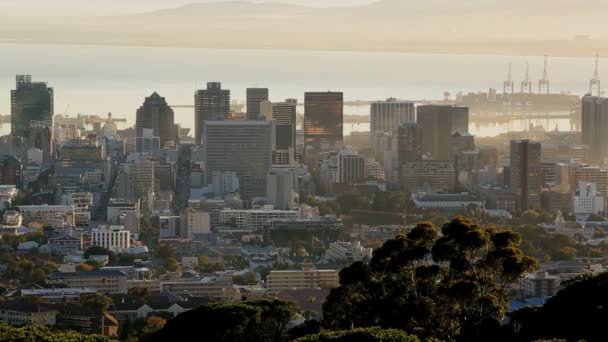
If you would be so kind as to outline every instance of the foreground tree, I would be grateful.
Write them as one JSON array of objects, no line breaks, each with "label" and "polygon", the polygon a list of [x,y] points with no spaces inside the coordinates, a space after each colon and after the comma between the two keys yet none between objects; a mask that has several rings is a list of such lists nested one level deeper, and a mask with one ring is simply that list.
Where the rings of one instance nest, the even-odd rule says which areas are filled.
[{"label": "foreground tree", "polygon": [[183,313],[171,320],[160,330],[151,336],[148,341],[191,340],[193,336],[197,336],[202,332],[209,341],[285,341],[287,334],[287,323],[295,317],[296,308],[294,304],[278,300],[266,299],[227,303],[218,303],[201,306],[194,310]]},{"label": "foreground tree", "polygon": [[517,333],[509,339],[514,340],[526,340],[560,338],[570,341],[606,341],[606,329],[604,325],[608,318],[608,272],[595,275],[585,275],[574,278],[561,284],[563,288],[553,297],[549,299],[543,307],[521,309],[511,314],[511,325]]},{"label": "foreground tree", "polygon": [[536,261],[523,255],[519,248],[520,236],[510,231],[497,232],[491,227],[483,227],[466,218],[458,217],[443,226],[441,236],[432,223],[426,222],[420,223],[409,233],[387,241],[381,248],[376,250],[370,263],[356,262],[340,272],[340,287],[332,290],[324,306],[324,327],[335,330],[346,329],[353,327],[369,327],[396,328],[425,338],[432,337],[448,340],[483,340],[500,326],[509,302],[507,286],[535,268]]}]

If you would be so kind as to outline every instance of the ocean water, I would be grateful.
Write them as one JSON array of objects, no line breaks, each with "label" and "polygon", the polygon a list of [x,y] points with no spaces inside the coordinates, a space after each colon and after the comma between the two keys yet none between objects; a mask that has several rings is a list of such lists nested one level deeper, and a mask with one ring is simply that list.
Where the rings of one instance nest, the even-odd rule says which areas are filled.
[{"label": "ocean water", "polygon": [[[55,91],[55,114],[93,114],[104,115],[111,111],[115,117],[124,117],[133,123],[136,110],[147,96],[156,91],[167,99],[170,106],[192,105],[194,91],[205,87],[206,81],[221,81],[223,88],[230,89],[234,100],[244,101],[246,87],[269,87],[271,101],[280,101],[286,98],[296,98],[303,102],[304,91],[342,91],[346,100],[379,100],[392,97],[408,100],[441,99],[445,90],[452,93],[486,91],[491,87],[501,89],[509,64],[513,63],[513,78],[517,86],[523,77],[526,63],[530,63],[530,77],[535,85],[542,74],[543,56],[464,55],[349,52],[176,48],[21,44],[0,44],[0,114],[10,114],[10,90],[15,88],[15,74],[31,74],[34,81],[46,81]],[[585,94],[593,69],[594,59],[586,58],[549,57],[549,69],[552,91]],[[527,127],[530,123],[521,121],[506,125],[471,125],[471,132],[481,136],[489,136],[517,127]],[[194,117],[193,108],[174,108],[177,121],[188,127],[193,127]],[[548,122],[535,122],[548,128],[570,129],[568,119]],[[346,106],[344,114],[368,114],[370,109],[366,106]],[[369,130],[369,125],[345,125],[345,132]],[[0,131],[7,131],[5,124]]]}]

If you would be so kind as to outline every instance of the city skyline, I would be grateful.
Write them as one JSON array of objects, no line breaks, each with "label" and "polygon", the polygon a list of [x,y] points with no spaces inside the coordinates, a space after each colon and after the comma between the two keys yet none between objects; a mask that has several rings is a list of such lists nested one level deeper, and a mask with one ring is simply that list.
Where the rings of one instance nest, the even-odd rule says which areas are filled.
[{"label": "city skyline", "polygon": [[0,289],[0,341],[193,341],[249,342],[376,341],[604,341],[606,333],[601,322],[608,318],[608,97],[606,91],[608,44],[602,15],[608,4],[590,0],[469,0],[274,0],[175,0],[0,0]]}]

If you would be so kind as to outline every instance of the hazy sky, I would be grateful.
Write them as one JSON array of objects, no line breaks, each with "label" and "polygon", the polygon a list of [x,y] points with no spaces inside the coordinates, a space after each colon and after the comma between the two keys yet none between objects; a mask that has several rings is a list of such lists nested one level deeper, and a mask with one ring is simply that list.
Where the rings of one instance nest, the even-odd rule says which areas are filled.
[{"label": "hazy sky", "polygon": [[[145,12],[153,10],[175,7],[186,4],[208,2],[235,2],[235,0],[0,0],[0,8],[6,10],[45,12],[51,10],[72,12],[93,11],[100,13],[107,14],[111,13],[115,14],[133,12]],[[276,2],[309,6],[325,7],[332,6],[346,6],[368,4],[377,0],[273,0],[269,1],[257,0],[251,0],[250,2]]]}]

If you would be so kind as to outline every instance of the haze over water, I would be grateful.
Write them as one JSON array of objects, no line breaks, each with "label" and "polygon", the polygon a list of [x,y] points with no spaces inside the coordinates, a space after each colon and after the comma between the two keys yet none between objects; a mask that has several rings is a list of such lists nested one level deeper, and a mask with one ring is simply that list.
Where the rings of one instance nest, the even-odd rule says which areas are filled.
[{"label": "haze over water", "polygon": [[[105,115],[111,111],[115,117],[126,117],[133,124],[136,109],[141,105],[145,97],[156,91],[167,99],[169,105],[192,105],[194,91],[205,87],[206,81],[221,81],[223,88],[230,89],[234,100],[244,101],[245,87],[269,87],[271,101],[280,101],[286,98],[297,98],[302,102],[304,91],[343,91],[346,101],[359,100],[380,100],[391,97],[409,100],[440,99],[444,91],[450,91],[453,97],[458,91],[469,92],[487,91],[490,86],[501,90],[509,62],[513,62],[513,76],[517,90],[523,77],[526,62],[530,62],[530,77],[534,85],[541,76],[543,59],[539,56],[460,55],[345,52],[265,50],[232,50],[224,49],[127,47],[104,46],[0,44],[0,114],[10,114],[10,90],[15,88],[15,74],[31,74],[34,81],[45,81],[55,89],[55,114],[91,114]],[[593,71],[593,58],[549,57],[549,75],[553,92],[569,91],[582,96],[587,90],[588,81]],[[507,130],[505,126],[471,124],[471,133],[483,136],[494,135]],[[193,108],[175,108],[177,122],[186,127],[193,127]],[[547,122],[539,121],[547,129],[569,130],[567,119]],[[369,114],[368,106],[345,107],[345,114]],[[367,126],[351,127],[345,124],[346,130],[363,131]],[[528,123],[515,123],[512,128],[526,127]],[[603,73],[600,66],[600,77],[606,79],[607,73]]]}]

